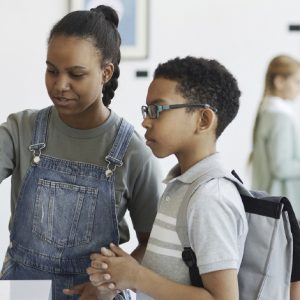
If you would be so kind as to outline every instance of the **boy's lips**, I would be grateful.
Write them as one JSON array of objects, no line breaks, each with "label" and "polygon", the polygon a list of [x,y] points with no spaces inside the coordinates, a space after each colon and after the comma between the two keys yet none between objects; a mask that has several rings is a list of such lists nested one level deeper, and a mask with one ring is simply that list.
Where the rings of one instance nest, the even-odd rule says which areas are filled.
[{"label": "boy's lips", "polygon": [[148,145],[155,143],[155,140],[153,138],[146,134],[145,137],[146,141],[146,145],[150,146]]},{"label": "boy's lips", "polygon": [[147,141],[153,141],[154,140],[150,135],[146,134],[144,136]]}]

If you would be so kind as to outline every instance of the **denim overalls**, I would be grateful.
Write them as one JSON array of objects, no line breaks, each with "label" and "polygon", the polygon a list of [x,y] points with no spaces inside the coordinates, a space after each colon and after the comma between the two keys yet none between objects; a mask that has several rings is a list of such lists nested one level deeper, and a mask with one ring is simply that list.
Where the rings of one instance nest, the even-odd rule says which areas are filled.
[{"label": "denim overalls", "polygon": [[[51,106],[38,112],[32,139],[32,144],[28,149],[33,152],[33,161],[26,174],[18,199],[11,232],[11,241],[4,266],[2,279],[52,279],[52,300],[78,299],[78,296],[67,296],[62,293],[62,289],[78,284],[90,281],[85,270],[90,264],[90,254],[98,252],[102,246],[108,246],[111,241],[117,245],[119,241],[118,224],[115,208],[114,172],[116,168],[122,166],[122,161],[133,133],[133,127],[122,119],[112,147],[106,158],[107,166],[103,167],[92,164],[61,159],[42,154],[42,150],[46,148],[48,122],[51,111]],[[123,299],[119,294],[117,299]]]}]

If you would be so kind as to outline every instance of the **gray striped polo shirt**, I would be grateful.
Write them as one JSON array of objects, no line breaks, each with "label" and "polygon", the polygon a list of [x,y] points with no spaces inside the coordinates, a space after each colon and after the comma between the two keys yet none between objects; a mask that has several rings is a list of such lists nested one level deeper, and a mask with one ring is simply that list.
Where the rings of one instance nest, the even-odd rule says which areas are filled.
[{"label": "gray striped polo shirt", "polygon": [[[246,217],[240,196],[234,184],[225,178],[216,178],[202,184],[193,195],[190,201],[187,213],[188,223],[188,234],[191,245],[197,257],[198,266],[201,274],[226,269],[238,269],[240,265],[246,236],[248,228]],[[224,169],[221,162],[220,155],[216,153],[200,161],[180,176],[180,170],[178,165],[171,170],[165,180],[167,186],[162,196],[158,212],[153,227],[142,264],[150,269],[171,280],[184,284],[190,284],[188,269],[181,258],[182,246],[176,231],[176,220],[181,203],[190,185],[197,179],[213,169],[217,171],[220,168]],[[137,291],[137,300],[144,300],[153,298]]]}]

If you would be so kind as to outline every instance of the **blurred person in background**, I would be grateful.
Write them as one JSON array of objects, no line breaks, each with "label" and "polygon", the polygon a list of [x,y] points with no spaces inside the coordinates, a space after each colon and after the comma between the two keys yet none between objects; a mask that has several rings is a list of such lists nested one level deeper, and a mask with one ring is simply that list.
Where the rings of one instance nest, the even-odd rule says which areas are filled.
[{"label": "blurred person in background", "polygon": [[254,126],[253,135],[253,149],[250,157],[250,161],[252,165],[252,188],[258,190],[264,190],[275,196],[281,195],[285,196],[291,201],[298,220],[300,219],[300,127],[299,118],[293,106],[295,99],[299,96],[300,90],[300,62],[294,58],[286,55],[281,55],[273,58],[270,62],[266,72],[263,96],[259,106]]}]

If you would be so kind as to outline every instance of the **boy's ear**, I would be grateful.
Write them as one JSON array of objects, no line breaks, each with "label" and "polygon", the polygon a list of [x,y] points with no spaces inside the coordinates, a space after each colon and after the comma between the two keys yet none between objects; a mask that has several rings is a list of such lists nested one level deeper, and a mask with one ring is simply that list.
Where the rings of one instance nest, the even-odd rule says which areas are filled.
[{"label": "boy's ear", "polygon": [[209,129],[213,127],[215,123],[216,117],[215,113],[210,109],[202,109],[204,110],[199,110],[199,114],[197,130],[198,132]]}]

